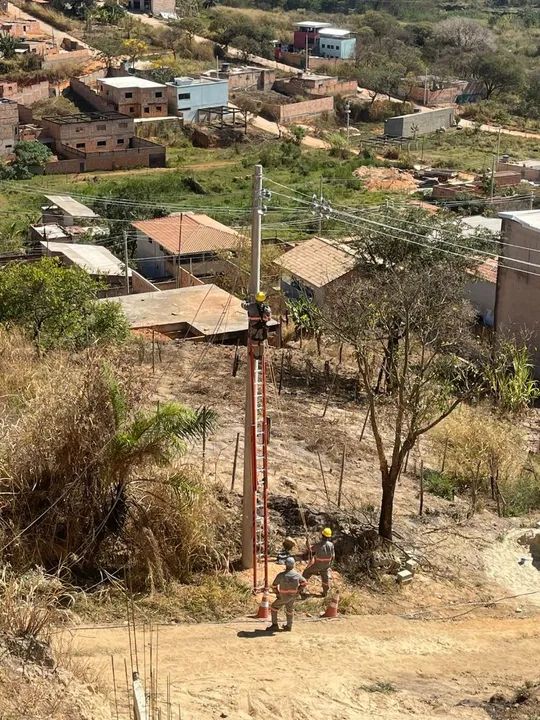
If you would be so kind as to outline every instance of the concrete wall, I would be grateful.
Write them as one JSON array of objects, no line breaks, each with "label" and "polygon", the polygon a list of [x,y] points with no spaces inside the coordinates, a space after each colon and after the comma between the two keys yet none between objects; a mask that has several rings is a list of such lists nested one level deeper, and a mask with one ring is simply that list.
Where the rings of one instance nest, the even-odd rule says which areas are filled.
[{"label": "concrete wall", "polygon": [[14,147],[17,139],[17,135],[19,118],[17,103],[9,100],[0,100],[0,157],[3,157],[13,152]]},{"label": "concrete wall", "polygon": [[15,38],[20,39],[32,36],[39,36],[44,34],[40,22],[34,19],[21,19],[19,20],[11,18],[0,23],[0,30]]},{"label": "concrete wall", "polygon": [[317,116],[327,112],[333,112],[334,108],[334,97],[325,97],[306,101],[281,105],[264,103],[261,110],[262,114],[268,116],[275,121],[283,124],[292,123],[299,120]]},{"label": "concrete wall", "polygon": [[94,110],[100,112],[109,112],[115,110],[114,104],[96,93],[82,80],[78,78],[70,78],[70,88],[74,94],[85,102]]},{"label": "concrete wall", "polygon": [[477,314],[481,317],[483,323],[489,327],[493,327],[494,323],[496,295],[496,284],[481,279],[477,279],[470,282],[465,285],[465,296],[469,301]]},{"label": "concrete wall", "polygon": [[290,96],[305,94],[313,96],[356,96],[358,85],[356,81],[342,81],[335,78],[321,80],[307,79],[300,77],[294,78],[277,80],[273,87],[274,90],[283,94]]},{"label": "concrete wall", "polygon": [[283,274],[280,282],[283,293],[288,297],[294,299],[307,296],[310,299],[320,308],[324,307],[327,299],[330,296],[341,286],[352,282],[357,278],[358,274],[357,270],[353,269],[341,277],[322,287],[315,287],[298,276]]},{"label": "concrete wall", "polygon": [[[538,264],[540,256],[540,231],[525,227],[513,220],[503,219],[502,228],[502,236],[505,242],[500,251],[503,259],[499,262],[495,315],[495,328],[498,335],[515,337],[526,342],[530,352],[536,378],[540,378],[540,277],[529,273],[535,269],[521,263],[512,262],[514,259]],[[519,272],[525,269],[529,272]]]},{"label": "concrete wall", "polygon": [[404,84],[399,90],[399,96],[423,105],[425,102],[428,106],[447,105],[454,104],[457,98],[463,91],[467,85],[467,81],[461,81],[447,87],[436,89],[431,89],[428,82],[427,94],[423,84],[411,85]]},{"label": "concrete wall", "polygon": [[535,182],[540,181],[540,167],[529,168],[519,164],[519,162],[514,163],[508,162],[509,163],[499,162],[497,166],[497,171],[509,171],[519,173],[521,178],[527,180]]},{"label": "concrete wall", "polygon": [[135,270],[132,270],[131,281],[131,288],[133,293],[135,294],[147,292],[159,292],[159,288],[157,287]]},{"label": "concrete wall", "polygon": [[413,137],[416,135],[422,135],[434,132],[442,128],[449,128],[455,123],[455,110],[452,108],[439,109],[393,117],[385,121],[384,126],[384,134],[391,137]]},{"label": "concrete wall", "polygon": [[[305,68],[305,54],[302,52],[293,52],[278,50],[275,54],[275,58],[280,62],[298,68]],[[337,58],[323,58],[309,56],[309,68],[311,71],[315,71],[320,68],[327,68],[330,66],[334,72],[342,65],[349,62],[349,61]]]},{"label": "concrete wall", "polygon": [[228,70],[221,69],[218,71],[212,70],[205,73],[206,76],[227,80],[228,82],[230,91],[252,89],[262,91],[270,90],[274,84],[276,77],[276,73],[274,70],[255,67],[244,67],[240,68],[233,66]]},{"label": "concrete wall", "polygon": [[31,105],[39,101],[50,98],[50,86],[49,82],[45,80],[28,86],[21,86],[14,82],[5,82],[0,83],[0,98],[5,98],[10,99],[22,105]]},{"label": "concrete wall", "polygon": [[58,54],[45,56],[42,67],[45,69],[56,69],[62,66],[73,65],[82,65],[90,60],[91,54],[89,50],[85,49],[68,52],[62,52]]}]

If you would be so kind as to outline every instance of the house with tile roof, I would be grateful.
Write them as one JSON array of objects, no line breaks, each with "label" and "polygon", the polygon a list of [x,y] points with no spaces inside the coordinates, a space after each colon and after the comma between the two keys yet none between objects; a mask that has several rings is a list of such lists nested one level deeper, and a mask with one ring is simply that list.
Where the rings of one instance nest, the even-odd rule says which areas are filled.
[{"label": "house with tile roof", "polygon": [[152,280],[160,280],[177,277],[179,273],[178,268],[183,268],[199,279],[212,277],[222,272],[225,261],[223,255],[229,253],[234,254],[242,243],[242,239],[238,232],[204,214],[187,212],[177,213],[161,218],[132,222],[136,237],[136,247],[135,258],[138,262],[138,268],[143,275]]},{"label": "house with tile roof", "polygon": [[326,296],[340,284],[352,281],[356,274],[356,259],[353,251],[346,245],[318,237],[314,237],[301,243],[274,261],[281,267],[281,289],[286,296],[293,299],[304,297],[313,300],[320,308],[324,304]]}]

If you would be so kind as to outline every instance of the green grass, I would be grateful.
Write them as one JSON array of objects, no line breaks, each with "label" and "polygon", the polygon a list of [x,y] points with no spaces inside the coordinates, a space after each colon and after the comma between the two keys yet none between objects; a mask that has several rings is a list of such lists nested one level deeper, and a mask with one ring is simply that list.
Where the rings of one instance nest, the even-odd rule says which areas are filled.
[{"label": "green grass", "polygon": [[360,686],[360,690],[370,693],[379,693],[388,694],[393,693],[397,691],[396,687],[391,683],[383,681],[378,681],[372,684]]}]

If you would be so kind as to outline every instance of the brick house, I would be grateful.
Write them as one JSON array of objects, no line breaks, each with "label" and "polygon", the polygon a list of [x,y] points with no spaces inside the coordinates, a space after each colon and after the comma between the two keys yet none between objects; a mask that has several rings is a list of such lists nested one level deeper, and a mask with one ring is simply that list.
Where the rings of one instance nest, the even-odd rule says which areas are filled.
[{"label": "brick house", "polygon": [[16,142],[18,138],[18,134],[19,116],[17,103],[7,99],[0,99],[0,157],[8,155],[12,153]]},{"label": "brick house", "polygon": [[498,215],[502,218],[502,235],[503,241],[500,251],[497,279],[495,310],[495,329],[498,336],[507,335],[525,343],[528,347],[535,377],[540,380],[540,275],[536,266],[540,264],[540,210],[503,212]]},{"label": "brick house", "polygon": [[92,112],[67,116],[44,117],[40,122],[43,130],[40,140],[51,148],[60,160],[47,164],[46,173],[63,173],[132,168],[133,167],[165,167],[165,147],[136,136],[133,118],[116,112]]},{"label": "brick house", "polygon": [[127,76],[97,79],[97,93],[120,113],[136,118],[163,117],[168,114],[167,100],[167,89],[165,85],[131,75]]},{"label": "brick house", "polygon": [[128,0],[127,7],[131,10],[148,13],[155,15],[164,14],[174,16],[176,15],[176,0]]}]

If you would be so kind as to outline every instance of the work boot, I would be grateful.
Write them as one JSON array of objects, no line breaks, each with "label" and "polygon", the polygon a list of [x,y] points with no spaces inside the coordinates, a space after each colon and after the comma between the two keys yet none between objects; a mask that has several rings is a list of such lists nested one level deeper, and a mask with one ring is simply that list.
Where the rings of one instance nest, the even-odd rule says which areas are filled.
[{"label": "work boot", "polygon": [[291,632],[292,630],[292,626],[285,624],[282,626],[282,630],[285,631]]},{"label": "work boot", "polygon": [[279,631],[279,625],[277,624],[272,623],[271,625],[266,628],[266,632],[275,632]]}]

